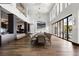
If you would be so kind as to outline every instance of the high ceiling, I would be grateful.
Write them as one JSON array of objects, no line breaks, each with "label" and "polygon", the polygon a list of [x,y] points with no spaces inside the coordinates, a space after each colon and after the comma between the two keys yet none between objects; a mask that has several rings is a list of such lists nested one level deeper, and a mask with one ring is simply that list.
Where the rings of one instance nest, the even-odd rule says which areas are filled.
[{"label": "high ceiling", "polygon": [[49,3],[29,3],[27,4],[29,9],[32,11],[34,11],[42,13],[48,13],[53,6],[55,4]]},{"label": "high ceiling", "polygon": [[29,16],[34,19],[38,19],[46,16],[50,11],[54,4],[55,3],[27,3],[28,13]]}]

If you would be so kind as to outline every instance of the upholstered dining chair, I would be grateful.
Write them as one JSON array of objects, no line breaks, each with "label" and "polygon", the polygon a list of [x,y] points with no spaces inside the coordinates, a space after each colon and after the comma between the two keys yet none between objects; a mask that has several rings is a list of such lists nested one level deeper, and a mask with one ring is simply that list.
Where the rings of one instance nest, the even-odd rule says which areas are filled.
[{"label": "upholstered dining chair", "polygon": [[38,35],[37,40],[38,40],[38,44],[41,44],[45,45],[46,43],[45,36],[43,35]]}]

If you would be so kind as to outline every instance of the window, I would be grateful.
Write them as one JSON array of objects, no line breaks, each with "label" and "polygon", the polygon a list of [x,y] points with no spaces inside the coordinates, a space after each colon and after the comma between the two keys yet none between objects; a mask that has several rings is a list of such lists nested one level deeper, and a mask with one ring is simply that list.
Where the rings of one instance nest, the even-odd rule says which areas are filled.
[{"label": "window", "polygon": [[54,11],[55,9],[55,18],[57,15],[57,6],[56,4]]},{"label": "window", "polygon": [[55,27],[56,33],[56,37],[58,34],[58,24],[57,22]]},{"label": "window", "polygon": [[68,39],[72,39],[72,32],[73,26],[72,28],[73,24],[73,20],[74,21],[72,16],[71,16],[69,17],[68,18]]},{"label": "window", "polygon": [[56,35],[56,22],[54,25],[54,35]]},{"label": "window", "polygon": [[61,37],[61,21],[59,21],[58,24],[58,37]]},{"label": "window", "polygon": [[52,25],[53,27],[52,26],[53,30],[53,34],[59,37],[67,40],[72,39],[72,34],[73,26],[74,22],[72,21],[74,21],[72,15],[70,15],[66,17],[61,20],[58,21]]},{"label": "window", "polygon": [[59,2],[57,5],[57,16],[59,13]]},{"label": "window", "polygon": [[54,34],[54,25],[52,23],[52,34]]},{"label": "window", "polygon": [[67,39],[67,18],[65,18],[64,21],[64,39]]},{"label": "window", "polygon": [[64,20],[62,18],[61,23],[61,38],[64,38]]},{"label": "window", "polygon": [[68,5],[68,3],[65,3],[65,9]]},{"label": "window", "polygon": [[60,3],[60,12],[62,12],[62,3]]}]

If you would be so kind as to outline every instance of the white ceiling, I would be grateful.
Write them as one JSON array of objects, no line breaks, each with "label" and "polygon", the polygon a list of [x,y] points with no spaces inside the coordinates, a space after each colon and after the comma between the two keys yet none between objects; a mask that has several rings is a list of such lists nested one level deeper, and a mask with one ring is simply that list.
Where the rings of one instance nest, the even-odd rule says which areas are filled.
[{"label": "white ceiling", "polygon": [[30,10],[42,13],[48,13],[54,4],[50,3],[28,3],[27,5],[29,9]]},{"label": "white ceiling", "polygon": [[47,16],[47,15],[50,11],[54,4],[55,3],[27,3],[26,6],[27,4],[28,14],[32,19],[37,19],[38,21],[39,18],[42,19],[46,16]]}]

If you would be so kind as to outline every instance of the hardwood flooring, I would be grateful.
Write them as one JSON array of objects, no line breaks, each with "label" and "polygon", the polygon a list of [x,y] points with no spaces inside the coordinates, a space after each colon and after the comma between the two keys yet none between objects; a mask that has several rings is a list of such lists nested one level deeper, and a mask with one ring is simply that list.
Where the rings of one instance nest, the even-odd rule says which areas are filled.
[{"label": "hardwood flooring", "polygon": [[52,44],[50,45],[48,42],[45,47],[32,47],[32,45],[30,43],[30,39],[26,37],[23,38],[19,40],[13,41],[9,43],[8,44],[1,47],[0,50],[0,55],[3,56],[78,56],[79,54],[79,46],[73,45],[72,43],[62,39],[58,38],[54,36],[51,37]]}]

